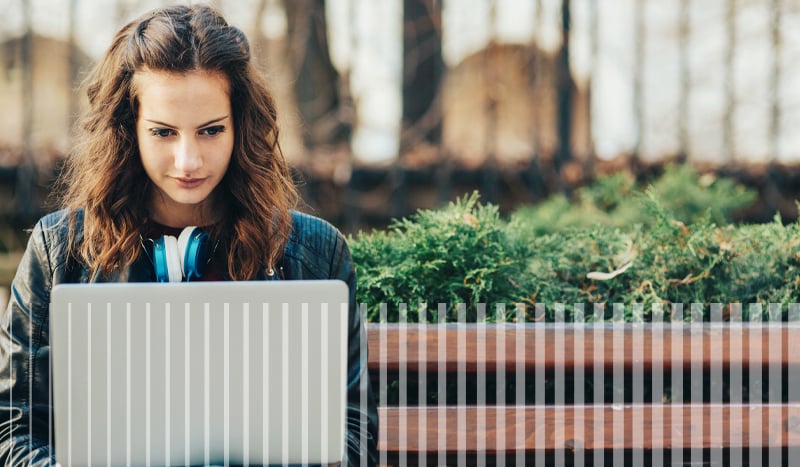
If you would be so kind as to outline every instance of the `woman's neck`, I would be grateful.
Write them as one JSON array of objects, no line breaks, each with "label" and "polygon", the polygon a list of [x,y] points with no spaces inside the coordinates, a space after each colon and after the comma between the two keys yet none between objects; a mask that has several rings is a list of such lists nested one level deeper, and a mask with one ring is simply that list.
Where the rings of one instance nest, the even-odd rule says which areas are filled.
[{"label": "woman's neck", "polygon": [[181,228],[188,226],[204,226],[213,224],[219,220],[221,211],[213,207],[216,203],[209,199],[197,205],[187,205],[171,202],[162,198],[163,199],[154,199],[150,204],[150,213],[149,217],[155,222],[168,227]]}]

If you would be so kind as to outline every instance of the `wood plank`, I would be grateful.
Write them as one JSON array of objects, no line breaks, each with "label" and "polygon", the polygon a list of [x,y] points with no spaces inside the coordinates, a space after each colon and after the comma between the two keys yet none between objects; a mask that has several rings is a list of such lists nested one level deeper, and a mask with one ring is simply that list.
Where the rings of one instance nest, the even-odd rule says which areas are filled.
[{"label": "wood plank", "polygon": [[[482,452],[491,455],[500,452],[510,453],[520,450],[530,453],[538,451],[616,449],[682,449],[800,447],[800,404],[631,404],[622,406],[514,406],[492,407],[487,406],[407,407],[379,408],[380,427],[378,449],[392,457],[403,451],[410,456],[441,452],[451,455],[460,452],[472,455]],[[603,439],[595,438],[594,433],[603,433]],[[696,436],[702,426],[702,435]]]},{"label": "wood plank", "polygon": [[[754,365],[800,366],[800,352],[788,352],[789,343],[800,342],[800,323],[693,324],[599,324],[576,325],[571,323],[553,324],[472,324],[367,324],[370,371],[377,371],[383,366],[388,372],[397,372],[403,365],[408,372],[436,372],[441,368],[448,372],[456,372],[461,363],[468,372],[475,372],[483,361],[485,371],[491,372],[503,367],[508,372],[516,371],[518,361],[526,372],[534,370],[537,363],[549,368],[562,368],[568,372],[576,367],[591,368],[598,364],[609,370],[614,366],[613,354],[614,342],[622,339],[625,348],[621,361],[622,368],[629,370],[637,363],[647,373],[655,363],[666,371],[678,365],[688,368],[690,363],[698,363],[708,370],[713,363],[724,367],[747,368]],[[768,352],[770,342],[781,342],[782,353],[778,354]],[[545,354],[537,355],[535,343],[544,340]],[[522,340],[523,353],[517,353],[517,340]],[[439,343],[443,338],[446,351],[439,352]],[[692,351],[702,346],[702,355],[696,356]],[[594,352],[597,344],[603,349],[602,353]]]}]

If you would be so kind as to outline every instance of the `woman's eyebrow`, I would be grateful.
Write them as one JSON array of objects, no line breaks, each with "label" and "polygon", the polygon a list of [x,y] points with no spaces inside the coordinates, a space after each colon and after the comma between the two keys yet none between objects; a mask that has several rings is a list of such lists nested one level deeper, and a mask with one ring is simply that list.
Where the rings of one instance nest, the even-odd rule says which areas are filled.
[{"label": "woman's eyebrow", "polygon": [[200,129],[209,125],[220,122],[228,118],[228,114],[224,116],[220,117],[206,122],[196,127],[198,129]]},{"label": "woman's eyebrow", "polygon": [[[212,124],[217,123],[226,119],[230,117],[226,115],[221,117],[210,120],[201,124],[196,127],[196,129],[200,129],[207,126]],[[173,125],[156,120],[150,119],[145,118],[145,121],[158,125],[169,128],[177,128]]]},{"label": "woman's eyebrow", "polygon": [[161,126],[170,128],[174,128],[174,126],[160,121],[149,119],[145,119],[145,121]]}]

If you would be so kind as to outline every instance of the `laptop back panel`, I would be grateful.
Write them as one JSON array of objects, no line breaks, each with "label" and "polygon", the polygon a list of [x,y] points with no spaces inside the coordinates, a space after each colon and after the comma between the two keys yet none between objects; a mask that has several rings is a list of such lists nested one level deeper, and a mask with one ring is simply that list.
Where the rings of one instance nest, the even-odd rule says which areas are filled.
[{"label": "laptop back panel", "polygon": [[54,288],[51,303],[51,340],[56,458],[63,465],[159,465],[333,463],[343,459],[346,391],[348,289],[342,281],[288,281],[284,282],[224,282],[214,283],[61,285]]}]

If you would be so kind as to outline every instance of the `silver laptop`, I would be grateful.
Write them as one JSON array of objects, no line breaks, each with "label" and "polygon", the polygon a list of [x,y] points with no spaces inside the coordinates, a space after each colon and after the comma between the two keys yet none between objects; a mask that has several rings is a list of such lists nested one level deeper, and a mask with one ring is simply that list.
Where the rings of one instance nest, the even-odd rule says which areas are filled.
[{"label": "silver laptop", "polygon": [[147,283],[59,285],[52,289],[50,327],[56,460],[62,465],[104,465],[325,464],[341,462],[344,453],[346,389],[348,290],[343,281],[284,281],[276,282],[219,282],[164,284]]}]

